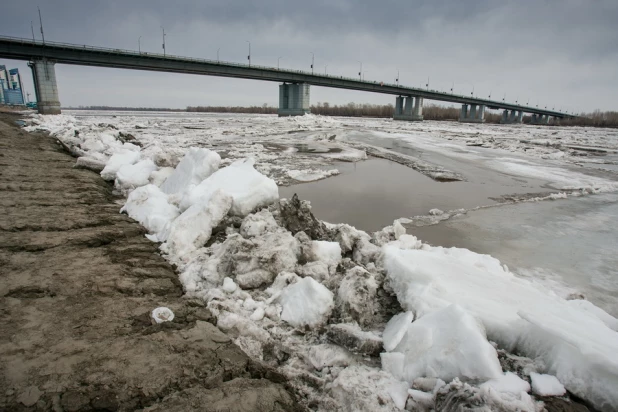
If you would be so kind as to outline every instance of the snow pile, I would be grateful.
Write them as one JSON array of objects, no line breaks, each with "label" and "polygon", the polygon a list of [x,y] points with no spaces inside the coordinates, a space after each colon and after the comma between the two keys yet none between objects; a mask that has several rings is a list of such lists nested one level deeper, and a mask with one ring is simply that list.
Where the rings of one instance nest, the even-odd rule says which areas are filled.
[{"label": "snow pile", "polygon": [[218,190],[222,190],[231,196],[233,200],[230,213],[239,216],[245,216],[255,209],[269,205],[279,200],[278,188],[275,182],[254,169],[254,159],[246,159],[237,161],[226,167],[219,170],[211,175],[183,197],[180,203],[181,210],[185,210],[197,203],[207,203],[210,197]]},{"label": "snow pile", "polygon": [[196,148],[194,147],[189,149],[174,170],[174,171],[165,181],[161,186],[161,190],[168,194],[172,194],[181,193],[199,184],[208,177],[218,170],[221,162],[221,159],[218,153],[202,148]]},{"label": "snow pile", "polygon": [[480,386],[481,389],[491,388],[499,392],[508,392],[512,393],[529,392],[531,388],[529,383],[521,378],[515,374],[511,372],[506,372],[506,373],[496,378],[489,380]]},{"label": "snow pile", "polygon": [[343,411],[351,412],[362,411],[386,411],[402,410],[405,408],[409,386],[404,382],[399,381],[395,379],[390,375],[365,366],[350,366],[342,371],[332,385],[332,390],[333,396],[338,402]]},{"label": "snow pile", "polygon": [[280,298],[280,302],[283,308],[281,319],[294,326],[300,328],[306,327],[314,328],[326,322],[327,319],[334,306],[333,297],[333,293],[312,278],[307,277],[285,288],[282,292]]},{"label": "snow pile", "polygon": [[535,373],[534,372],[530,374],[532,389],[535,394],[542,396],[563,396],[566,392],[565,388],[555,376]]},{"label": "snow pile", "polygon": [[121,166],[116,173],[115,186],[122,190],[123,192],[127,192],[141,186],[148,184],[150,175],[157,170],[157,167],[151,159],[146,159],[133,164],[126,164]]},{"label": "snow pile", "polygon": [[123,150],[112,155],[107,162],[105,168],[101,172],[101,176],[106,180],[113,180],[116,178],[116,174],[122,166],[128,165],[132,165],[138,162],[141,156],[139,151],[129,150]]},{"label": "snow pile", "polygon": [[[498,378],[503,374],[495,348],[485,339],[484,332],[475,319],[461,307],[457,305],[451,305],[445,308],[426,315],[412,323],[404,323],[405,316],[398,318],[396,322],[406,333],[391,331],[391,336],[401,336],[401,340],[392,351],[381,354],[383,368],[394,376],[411,383],[418,377],[432,377],[449,381],[457,377],[473,380],[484,380]],[[394,344],[394,340],[389,340],[389,348]]]},{"label": "snow pile", "polygon": [[[514,276],[494,258],[486,255],[480,255],[465,249],[433,247],[424,244],[419,248],[406,248],[398,241],[384,247],[384,266],[388,273],[387,277],[403,308],[416,314],[418,320],[413,325],[428,317],[433,318],[455,303],[462,308],[458,313],[467,313],[482,322],[489,338],[508,350],[516,350],[529,357],[541,360],[547,365],[547,372],[556,375],[568,390],[588,400],[601,409],[618,404],[618,393],[611,388],[618,387],[618,361],[615,356],[618,351],[618,334],[607,326],[598,316],[601,310],[583,311],[559,297],[540,289],[528,281]],[[406,364],[403,373],[418,363]],[[603,317],[607,323],[611,316],[606,313]],[[432,334],[425,333],[427,341],[431,339]]]},{"label": "snow pile", "polygon": [[165,241],[168,233],[171,222],[179,216],[179,210],[174,206],[168,203],[168,196],[155,186],[150,184],[138,188],[132,191],[129,195],[125,205],[121,208],[121,212],[125,212],[132,218],[136,220],[141,224],[153,235],[151,239],[157,241]]},{"label": "snow pile", "polygon": [[215,191],[206,203],[196,203],[190,207],[171,223],[169,233],[166,243],[162,246],[162,250],[168,253],[178,256],[182,256],[204,245],[210,238],[213,228],[216,227],[227,214],[230,209],[232,202],[232,197],[221,191]]}]

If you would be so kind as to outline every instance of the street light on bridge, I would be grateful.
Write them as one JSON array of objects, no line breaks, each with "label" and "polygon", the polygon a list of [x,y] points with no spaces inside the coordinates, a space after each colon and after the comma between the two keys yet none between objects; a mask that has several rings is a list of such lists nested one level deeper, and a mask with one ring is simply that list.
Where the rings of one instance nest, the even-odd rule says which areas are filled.
[{"label": "street light on bridge", "polygon": [[313,52],[309,52],[312,54],[312,61],[311,65],[312,75],[314,72],[314,54]]},{"label": "street light on bridge", "polygon": [[362,80],[362,62],[360,61],[356,61],[360,63],[359,76],[359,80]]},{"label": "street light on bridge", "polygon": [[165,38],[166,34],[164,30],[163,26],[161,26],[162,31],[163,45],[162,43],[164,57],[166,55]]},{"label": "street light on bridge", "polygon": [[281,57],[278,57],[277,69],[281,68],[280,67],[280,59],[283,57],[279,56]]},{"label": "street light on bridge", "polygon": [[220,48],[218,48],[217,51],[217,62],[220,62],[219,54],[220,50]]},{"label": "street light on bridge", "polygon": [[143,36],[139,36],[138,41],[138,53],[141,54],[141,37]]},{"label": "street light on bridge", "polygon": [[396,83],[399,88],[399,80],[400,74],[399,69],[397,69],[397,72]]},{"label": "street light on bridge", "polygon": [[325,65],[324,73],[326,76],[327,72],[328,65]]},{"label": "street light on bridge", "polygon": [[245,41],[248,43],[249,47],[249,51],[248,58],[249,66],[251,66],[251,42],[247,40]]}]

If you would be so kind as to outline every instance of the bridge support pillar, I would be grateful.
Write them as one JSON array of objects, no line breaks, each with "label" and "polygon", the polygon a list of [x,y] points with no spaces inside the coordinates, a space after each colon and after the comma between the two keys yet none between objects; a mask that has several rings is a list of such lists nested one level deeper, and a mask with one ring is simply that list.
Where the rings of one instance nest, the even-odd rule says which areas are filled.
[{"label": "bridge support pillar", "polygon": [[310,85],[306,83],[302,83],[284,84],[286,83],[279,85],[279,104],[278,113],[279,117],[286,116],[297,116],[310,113]]},{"label": "bridge support pillar", "polygon": [[509,110],[504,110],[503,113],[502,118],[500,122],[502,124],[511,124],[522,123],[523,119],[523,112],[521,111]]},{"label": "bridge support pillar", "polygon": [[531,118],[531,120],[530,124],[539,125],[545,125],[549,124],[549,116],[547,115],[543,115],[533,114]]},{"label": "bridge support pillar", "polygon": [[42,60],[34,60],[28,64],[31,68],[33,74],[33,78],[38,111],[41,114],[60,114],[61,111],[55,72],[55,62],[44,59]]},{"label": "bridge support pillar", "polygon": [[485,105],[473,105],[463,104],[460,113],[459,122],[476,123],[484,123],[485,121],[484,117],[485,111]]},{"label": "bridge support pillar", "polygon": [[422,113],[423,99],[422,97],[408,96],[398,96],[396,99],[395,112],[393,118],[394,120],[415,121],[422,121],[423,117]]}]

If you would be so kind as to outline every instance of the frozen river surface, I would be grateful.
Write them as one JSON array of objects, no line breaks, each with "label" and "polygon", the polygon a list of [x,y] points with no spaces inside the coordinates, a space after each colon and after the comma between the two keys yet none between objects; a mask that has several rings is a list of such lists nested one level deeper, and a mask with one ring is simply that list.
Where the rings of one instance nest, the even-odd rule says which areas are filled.
[{"label": "frozen river surface", "polygon": [[[413,231],[420,239],[435,245],[466,248],[491,255],[505,262],[523,276],[532,277],[551,285],[563,294],[578,290],[616,316],[618,309],[618,225],[618,195],[611,193],[618,189],[618,132],[611,129],[460,124],[449,122],[430,122],[414,123],[377,119],[307,117],[303,118],[279,118],[267,115],[76,111],[67,113],[87,122],[112,123],[128,129],[145,144],[146,150],[184,148],[195,145],[213,148],[231,159],[254,156],[257,169],[280,182],[280,197],[291,197],[294,193],[311,202],[317,216],[325,221],[350,224],[366,231],[376,231],[398,219],[426,215],[434,208],[445,210],[465,209],[468,213],[434,225],[415,227]],[[375,148],[403,156],[405,160],[438,166],[461,176],[463,181],[439,182],[414,169],[389,160],[363,157],[358,149]],[[554,201],[519,203],[474,211],[478,207],[496,205],[501,202],[545,197],[550,193],[574,193],[609,192]]]},{"label": "frozen river surface", "polygon": [[[479,398],[489,410],[540,411],[540,393],[530,390],[536,379],[553,379],[556,394],[564,387],[601,410],[614,410],[618,402],[618,333],[618,320],[599,308],[617,314],[616,220],[618,216],[617,133],[612,130],[577,128],[483,125],[436,122],[411,123],[388,120],[319,117],[278,118],[266,115],[223,115],[176,113],[76,112],[61,116],[33,116],[26,121],[28,131],[47,130],[78,156],[77,165],[99,171],[126,199],[123,210],[147,228],[149,240],[160,242],[165,258],[177,265],[186,296],[204,300],[222,330],[229,333],[247,354],[276,368],[318,410],[399,410],[425,404],[438,411],[462,390]],[[308,217],[306,204],[279,199],[295,195],[312,202],[313,213],[324,223]],[[522,365],[501,364],[497,350],[525,355],[514,362]],[[556,376],[535,379],[532,371]],[[590,299],[564,299],[573,294]]]}]

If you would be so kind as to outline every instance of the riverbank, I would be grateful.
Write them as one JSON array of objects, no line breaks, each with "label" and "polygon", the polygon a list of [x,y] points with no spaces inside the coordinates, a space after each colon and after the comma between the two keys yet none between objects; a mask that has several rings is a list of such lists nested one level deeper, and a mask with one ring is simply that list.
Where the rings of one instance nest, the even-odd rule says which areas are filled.
[{"label": "riverbank", "polygon": [[[0,410],[12,411],[27,410],[111,410],[186,411],[200,405],[201,410],[300,410],[293,396],[284,386],[282,376],[251,360],[222,332],[213,325],[214,318],[201,300],[182,298],[183,290],[173,267],[159,255],[157,245],[144,238],[145,229],[125,215],[121,214],[110,184],[92,171],[74,168],[75,160],[52,138],[40,133],[28,134],[15,125],[18,116],[4,113],[0,115],[0,295]],[[149,314],[157,306],[167,306],[175,312],[174,321],[156,325],[152,324]]]}]

